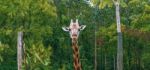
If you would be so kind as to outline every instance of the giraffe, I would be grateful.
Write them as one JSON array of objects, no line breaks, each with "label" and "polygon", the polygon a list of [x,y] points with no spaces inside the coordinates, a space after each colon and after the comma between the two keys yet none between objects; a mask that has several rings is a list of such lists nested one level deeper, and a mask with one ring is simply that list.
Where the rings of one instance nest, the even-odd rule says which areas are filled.
[{"label": "giraffe", "polygon": [[62,27],[63,30],[67,32],[69,32],[70,36],[72,40],[72,44],[73,54],[73,62],[74,70],[82,70],[79,58],[79,54],[78,43],[78,39],[79,33],[82,29],[83,31],[86,26],[87,25],[83,25],[79,26],[78,19],[76,19],[76,22],[72,22],[74,21],[71,19],[70,26],[68,27]]}]

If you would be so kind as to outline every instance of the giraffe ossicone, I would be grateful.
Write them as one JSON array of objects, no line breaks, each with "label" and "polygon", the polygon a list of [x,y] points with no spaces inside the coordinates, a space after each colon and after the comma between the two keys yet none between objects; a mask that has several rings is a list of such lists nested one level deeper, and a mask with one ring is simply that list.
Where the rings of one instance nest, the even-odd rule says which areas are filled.
[{"label": "giraffe ossicone", "polygon": [[77,18],[75,22],[73,22],[72,18],[70,24],[70,25],[69,27],[62,27],[63,30],[70,33],[70,37],[73,38],[78,38],[79,34],[79,32],[85,29],[86,25],[83,25],[79,26],[79,23]]}]

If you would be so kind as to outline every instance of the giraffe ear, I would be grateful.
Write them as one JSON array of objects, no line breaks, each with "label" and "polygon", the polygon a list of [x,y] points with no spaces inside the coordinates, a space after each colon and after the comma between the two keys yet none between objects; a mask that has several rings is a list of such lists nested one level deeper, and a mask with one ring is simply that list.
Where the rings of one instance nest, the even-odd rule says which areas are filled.
[{"label": "giraffe ear", "polygon": [[80,30],[84,30],[86,26],[87,25],[81,25],[80,28]]},{"label": "giraffe ear", "polygon": [[63,30],[67,32],[70,30],[69,27],[62,27]]}]

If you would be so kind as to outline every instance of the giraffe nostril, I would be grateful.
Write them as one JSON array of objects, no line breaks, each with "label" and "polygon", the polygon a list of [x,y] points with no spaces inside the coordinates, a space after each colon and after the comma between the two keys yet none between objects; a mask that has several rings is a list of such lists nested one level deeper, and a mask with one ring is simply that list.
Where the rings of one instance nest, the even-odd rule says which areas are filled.
[{"label": "giraffe nostril", "polygon": [[77,36],[77,34],[73,34],[72,36]]}]

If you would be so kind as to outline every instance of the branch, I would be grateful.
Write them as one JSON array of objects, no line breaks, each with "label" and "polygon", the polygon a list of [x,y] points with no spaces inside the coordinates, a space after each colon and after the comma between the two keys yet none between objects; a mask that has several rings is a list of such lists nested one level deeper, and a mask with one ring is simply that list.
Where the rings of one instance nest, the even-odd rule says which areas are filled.
[{"label": "branch", "polygon": [[119,1],[117,0],[112,0],[115,5],[119,5]]}]

